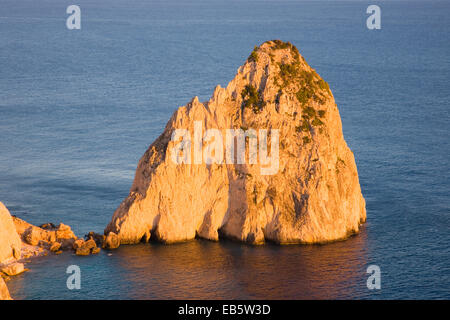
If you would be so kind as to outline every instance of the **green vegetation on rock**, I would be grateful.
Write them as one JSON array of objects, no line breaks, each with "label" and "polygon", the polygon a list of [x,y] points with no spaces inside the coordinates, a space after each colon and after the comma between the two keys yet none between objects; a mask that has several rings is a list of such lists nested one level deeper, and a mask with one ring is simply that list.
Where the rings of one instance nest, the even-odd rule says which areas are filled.
[{"label": "green vegetation on rock", "polygon": [[243,103],[243,107],[246,108],[252,108],[253,112],[257,113],[261,111],[265,104],[265,103],[262,98],[258,91],[251,85],[246,85],[244,89],[243,89],[241,93],[241,97],[244,99]]},{"label": "green vegetation on rock", "polygon": [[289,42],[284,42],[280,40],[271,40],[273,41],[268,41],[269,43],[273,43],[275,44],[271,47],[275,50],[288,49],[292,50],[296,59],[298,60],[300,56],[298,49],[291,43]]},{"label": "green vegetation on rock", "polygon": [[320,89],[325,90],[329,93],[331,93],[329,86],[329,84],[325,81],[323,79],[319,79],[317,82],[318,85]]},{"label": "green vegetation on rock", "polygon": [[251,62],[258,62],[258,55],[257,53],[258,47],[255,46],[253,51],[251,53],[249,57],[248,56],[248,61]]},{"label": "green vegetation on rock", "polygon": [[312,122],[312,125],[315,126],[320,126],[324,124],[320,119],[316,117]]}]

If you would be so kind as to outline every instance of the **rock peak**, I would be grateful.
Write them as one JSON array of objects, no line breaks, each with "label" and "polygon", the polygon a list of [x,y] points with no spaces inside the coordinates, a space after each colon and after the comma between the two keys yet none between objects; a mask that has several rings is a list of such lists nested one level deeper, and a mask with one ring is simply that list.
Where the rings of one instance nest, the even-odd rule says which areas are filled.
[{"label": "rock peak", "polygon": [[264,53],[274,57],[277,56],[280,52],[293,60],[297,60],[301,58],[300,54],[298,50],[294,45],[289,42],[284,42],[280,40],[271,40],[263,43],[259,46],[255,46],[254,49],[250,55],[248,61],[258,61],[258,53]]}]

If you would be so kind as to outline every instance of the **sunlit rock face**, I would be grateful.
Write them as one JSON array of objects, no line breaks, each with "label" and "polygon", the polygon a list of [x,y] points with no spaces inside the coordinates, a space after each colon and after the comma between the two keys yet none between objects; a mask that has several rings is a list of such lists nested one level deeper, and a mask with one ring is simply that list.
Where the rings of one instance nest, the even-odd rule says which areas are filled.
[{"label": "sunlit rock face", "polygon": [[8,289],[2,277],[0,275],[0,300],[11,300],[11,297]]},{"label": "sunlit rock face", "polygon": [[[271,241],[278,243],[318,243],[343,239],[358,231],[366,217],[365,202],[361,192],[354,156],[344,140],[339,112],[328,84],[309,66],[293,45],[276,40],[265,42],[254,50],[226,88],[217,86],[209,102],[201,102],[195,97],[191,102],[175,111],[161,136],[152,143],[139,162],[130,193],[115,212],[104,233],[117,233],[122,244],[130,244],[153,238],[163,242],[185,241],[197,237],[214,240],[224,237],[255,244]],[[246,133],[245,163],[237,164],[238,154],[231,153],[231,164],[227,156],[228,146],[211,151],[207,146],[214,140],[207,133],[206,129],[218,129],[225,140],[227,130],[234,129]],[[173,161],[181,147],[176,135],[183,128],[191,138],[180,144],[188,147],[177,155],[190,164]],[[261,157],[265,149],[260,147],[264,139],[268,142],[266,153],[271,161],[265,163]],[[255,154],[249,148],[254,140],[259,144]],[[205,160],[213,154],[217,161],[209,163]],[[200,160],[198,154],[198,137],[201,141]]]},{"label": "sunlit rock face", "polygon": [[59,250],[71,250],[74,242],[77,238],[69,226],[62,223],[56,226],[51,223],[47,223],[39,227],[33,225],[15,216],[12,216],[6,207],[0,201],[0,267],[12,264],[17,260],[30,258],[31,257],[45,255],[50,251],[59,252]]},{"label": "sunlit rock face", "polygon": [[6,207],[0,201],[0,264],[13,259],[20,258],[20,255],[22,244],[21,240],[17,232],[10,213]]}]

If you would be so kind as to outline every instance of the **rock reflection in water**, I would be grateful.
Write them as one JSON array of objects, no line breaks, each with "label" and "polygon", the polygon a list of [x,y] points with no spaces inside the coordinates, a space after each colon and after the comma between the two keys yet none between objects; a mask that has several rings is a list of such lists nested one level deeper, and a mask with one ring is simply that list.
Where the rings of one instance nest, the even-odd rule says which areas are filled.
[{"label": "rock reflection in water", "polygon": [[218,243],[199,240],[173,245],[165,245],[155,244],[123,247],[113,256],[120,266],[124,281],[128,282],[132,291],[127,293],[128,298],[141,299],[247,299],[328,299],[360,297],[367,291],[365,269],[367,265],[364,233],[345,241],[324,245],[315,245],[301,246],[297,245],[285,246],[270,245],[252,246],[229,242]]}]

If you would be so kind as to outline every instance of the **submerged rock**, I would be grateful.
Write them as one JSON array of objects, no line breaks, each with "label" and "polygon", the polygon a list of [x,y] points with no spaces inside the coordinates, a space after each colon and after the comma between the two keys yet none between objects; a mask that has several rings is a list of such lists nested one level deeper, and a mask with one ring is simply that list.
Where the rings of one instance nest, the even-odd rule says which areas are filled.
[{"label": "submerged rock", "polygon": [[[198,237],[218,241],[219,235],[249,243],[262,243],[266,240],[282,243],[317,243],[343,239],[356,232],[366,219],[365,202],[361,192],[354,156],[344,140],[339,112],[328,85],[306,62],[293,45],[276,40],[267,42],[256,48],[226,88],[217,87],[209,101],[201,103],[196,97],[189,103],[175,111],[162,134],[152,143],[139,162],[130,194],[117,209],[105,230],[105,234],[116,233],[121,244],[132,244],[148,239],[150,234],[159,241],[168,242],[183,241]],[[246,134],[245,163],[238,164],[234,150],[216,148],[212,151],[207,148],[200,149],[200,158],[195,154],[196,142],[202,148],[204,142],[225,137],[227,129]],[[184,129],[189,138],[172,141],[172,135],[180,131],[176,129]],[[251,142],[259,142],[259,155],[249,152]],[[218,129],[213,138],[205,135],[207,129]],[[260,149],[265,136],[260,134],[266,132],[267,149]],[[180,158],[186,163],[178,164],[175,160]],[[206,164],[207,157],[216,159]]]}]

